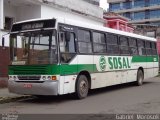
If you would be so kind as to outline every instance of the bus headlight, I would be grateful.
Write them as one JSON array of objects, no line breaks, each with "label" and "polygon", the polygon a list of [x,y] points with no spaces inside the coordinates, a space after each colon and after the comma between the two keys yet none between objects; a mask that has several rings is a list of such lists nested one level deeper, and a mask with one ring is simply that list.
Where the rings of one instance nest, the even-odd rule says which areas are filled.
[{"label": "bus headlight", "polygon": [[47,78],[48,80],[52,80],[51,76],[47,76],[49,77]]},{"label": "bus headlight", "polygon": [[13,80],[13,76],[9,76],[9,80]]},{"label": "bus headlight", "polygon": [[44,80],[57,80],[57,77],[55,76],[42,76],[41,79]]},{"label": "bus headlight", "polygon": [[46,76],[42,76],[42,80],[46,80]]},{"label": "bus headlight", "polygon": [[13,80],[15,80],[16,82],[17,78],[16,76],[15,76],[13,76]]}]

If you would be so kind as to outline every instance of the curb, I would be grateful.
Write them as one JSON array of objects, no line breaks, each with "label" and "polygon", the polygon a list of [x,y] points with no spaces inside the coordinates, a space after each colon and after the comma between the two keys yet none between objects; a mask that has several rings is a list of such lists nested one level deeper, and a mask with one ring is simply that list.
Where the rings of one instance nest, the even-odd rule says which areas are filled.
[{"label": "curb", "polygon": [[16,97],[0,97],[0,104],[8,103],[17,101],[18,100],[27,99],[25,98],[30,98],[32,96],[20,96]]}]

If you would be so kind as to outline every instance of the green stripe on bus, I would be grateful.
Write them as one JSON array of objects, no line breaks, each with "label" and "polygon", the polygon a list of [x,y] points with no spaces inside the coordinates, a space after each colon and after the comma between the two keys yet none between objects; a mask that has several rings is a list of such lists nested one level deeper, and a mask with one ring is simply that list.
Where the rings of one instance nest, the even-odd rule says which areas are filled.
[{"label": "green stripe on bus", "polygon": [[132,59],[132,63],[143,62],[158,62],[158,56],[133,56]]},{"label": "green stripe on bus", "polygon": [[[98,72],[96,65],[97,64],[74,64],[70,65],[66,64],[61,64],[63,65],[36,65],[20,66],[9,66],[9,75],[63,75],[76,74],[82,71],[87,71],[91,73],[96,72]],[[133,56],[132,59],[131,64],[134,63],[151,62],[158,62],[158,56]]]},{"label": "green stripe on bus", "polygon": [[59,66],[60,68],[60,73],[61,75],[72,74],[76,74],[82,71],[87,71],[91,73],[93,72],[97,72],[98,71],[96,67],[96,65],[92,64],[80,64],[78,65],[63,65]]},{"label": "green stripe on bus", "polygon": [[9,75],[61,75],[72,74],[76,74],[80,72],[81,71],[87,71],[91,73],[93,72],[97,72],[98,71],[95,64],[85,64],[73,65],[69,65],[65,64],[67,65],[45,65],[41,66],[43,65],[25,66],[10,66],[9,69]]}]

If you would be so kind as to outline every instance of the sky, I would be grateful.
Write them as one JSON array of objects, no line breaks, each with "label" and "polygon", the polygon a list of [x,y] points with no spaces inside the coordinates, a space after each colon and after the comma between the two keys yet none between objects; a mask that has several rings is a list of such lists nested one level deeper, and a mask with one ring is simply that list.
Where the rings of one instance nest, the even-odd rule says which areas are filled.
[{"label": "sky", "polygon": [[100,0],[100,7],[101,7],[106,10],[107,10],[109,6],[108,5],[107,0]]}]

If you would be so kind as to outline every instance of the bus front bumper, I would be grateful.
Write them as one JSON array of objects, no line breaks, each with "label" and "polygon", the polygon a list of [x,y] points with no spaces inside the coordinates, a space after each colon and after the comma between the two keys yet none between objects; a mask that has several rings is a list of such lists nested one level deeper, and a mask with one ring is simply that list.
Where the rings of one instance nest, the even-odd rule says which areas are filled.
[{"label": "bus front bumper", "polygon": [[46,81],[42,83],[37,83],[21,82],[17,82],[13,80],[9,80],[8,82],[8,86],[9,92],[18,94],[29,95],[58,95],[58,81]]}]

